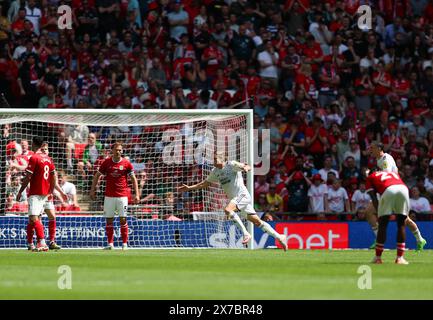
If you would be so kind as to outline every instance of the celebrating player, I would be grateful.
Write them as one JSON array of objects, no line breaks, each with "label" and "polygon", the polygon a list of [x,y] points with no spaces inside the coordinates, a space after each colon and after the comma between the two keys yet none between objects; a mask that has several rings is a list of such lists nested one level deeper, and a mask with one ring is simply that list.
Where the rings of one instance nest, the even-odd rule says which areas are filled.
[{"label": "celebrating player", "polygon": [[[370,146],[369,151],[372,156],[376,158],[377,162],[377,166],[381,171],[398,173],[398,169],[396,164],[392,156],[384,152],[384,145],[379,142],[373,141]],[[427,242],[421,235],[420,231],[415,222],[408,217],[405,221],[406,226],[408,227],[415,237],[417,242],[417,251],[423,250],[423,249]],[[367,219],[372,227],[377,237],[377,231],[378,225],[376,216],[372,212],[372,210],[367,210]]]},{"label": "celebrating player", "polygon": [[[21,187],[17,195],[17,201],[20,201],[22,193],[30,182],[30,188],[28,200],[29,206],[29,219],[27,227],[27,240],[29,250],[36,251],[47,251],[50,249],[46,244],[44,234],[44,229],[40,217],[43,211],[49,196],[53,191],[56,184],[55,179],[55,167],[53,161],[48,155],[41,153],[35,153],[30,159],[26,170],[27,174],[23,180]],[[39,150],[44,142],[40,137],[34,137],[32,144],[32,150],[35,151]],[[34,230],[36,231],[37,241],[37,246],[35,247],[33,243],[33,234]]]},{"label": "celebrating player", "polygon": [[[403,257],[405,249],[405,223],[409,210],[409,192],[407,187],[396,172],[392,172],[376,171],[373,169],[367,178],[366,183],[366,187],[371,197],[374,207],[378,213],[379,221],[379,226],[376,244],[376,255],[372,262],[378,264],[382,263],[381,255],[384,249],[384,244],[386,240],[386,234],[388,222],[391,214],[395,213],[397,222],[397,257],[395,261],[396,264],[409,264]],[[378,202],[376,192],[382,196]]]},{"label": "celebrating player", "polygon": [[114,249],[114,238],[113,221],[116,211],[119,215],[121,228],[122,246],[123,251],[127,249],[128,235],[127,215],[128,201],[128,175],[131,179],[135,194],[134,202],[139,203],[140,198],[137,180],[135,176],[133,166],[130,161],[122,157],[123,149],[121,142],[115,142],[112,148],[112,156],[104,160],[93,178],[90,194],[91,200],[96,200],[96,187],[101,176],[104,175],[106,179],[106,184],[104,204],[104,213],[106,220],[106,232],[108,241],[108,245],[104,249],[109,250]]},{"label": "celebrating player", "polygon": [[250,194],[244,183],[241,171],[247,172],[252,169],[249,165],[233,161],[227,161],[224,153],[217,152],[214,159],[214,167],[206,180],[194,185],[189,186],[184,184],[177,190],[181,192],[202,189],[207,187],[212,183],[219,182],[230,201],[224,210],[225,213],[228,218],[234,220],[243,233],[243,244],[247,244],[251,240],[251,236],[245,227],[237,213],[234,211],[239,211],[247,215],[247,219],[280,242],[284,250],[287,250],[287,237],[278,233],[267,223],[261,220],[257,215],[253,207]]}]

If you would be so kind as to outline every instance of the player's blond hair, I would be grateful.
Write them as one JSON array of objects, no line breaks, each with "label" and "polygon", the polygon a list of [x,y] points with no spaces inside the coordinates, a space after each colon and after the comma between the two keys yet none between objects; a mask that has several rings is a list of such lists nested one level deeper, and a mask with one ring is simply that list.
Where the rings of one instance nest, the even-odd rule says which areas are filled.
[{"label": "player's blond hair", "polygon": [[116,147],[121,146],[123,149],[123,143],[119,141],[118,141],[114,143],[113,144],[111,149],[114,150]]},{"label": "player's blond hair", "polygon": [[225,152],[223,151],[217,151],[215,154],[215,156],[218,161],[223,162],[227,160],[227,157]]}]

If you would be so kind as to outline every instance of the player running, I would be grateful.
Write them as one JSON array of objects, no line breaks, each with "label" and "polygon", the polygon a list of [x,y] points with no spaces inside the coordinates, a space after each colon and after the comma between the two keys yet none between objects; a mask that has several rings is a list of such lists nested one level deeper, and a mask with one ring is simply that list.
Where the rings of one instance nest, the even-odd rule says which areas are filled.
[{"label": "player running", "polygon": [[134,190],[135,196],[134,202],[139,203],[140,199],[138,185],[133,166],[130,161],[122,157],[123,149],[121,142],[115,142],[112,147],[112,156],[104,160],[93,178],[90,194],[91,200],[96,200],[96,194],[95,190],[101,176],[104,175],[106,180],[106,185],[104,203],[104,213],[106,220],[106,230],[108,246],[104,247],[105,251],[114,249],[114,236],[113,223],[115,212],[119,214],[120,219],[122,243],[122,249],[127,251],[128,233],[127,215],[128,201],[128,175],[131,179]]},{"label": "player running", "polygon": [[[366,187],[371,197],[374,207],[377,211],[378,215],[379,225],[376,244],[376,255],[372,262],[376,264],[382,264],[381,256],[384,249],[384,244],[386,240],[387,225],[391,214],[395,213],[397,222],[397,256],[395,262],[397,264],[409,264],[403,257],[405,249],[405,224],[409,211],[410,204],[409,199],[409,192],[407,187],[401,179],[398,174],[393,172],[376,171],[373,168],[366,180]],[[381,196],[379,202],[375,193],[379,193]]]},{"label": "player running", "polygon": [[285,251],[287,250],[287,237],[278,233],[267,223],[260,219],[253,208],[252,201],[250,194],[244,183],[241,171],[248,172],[252,168],[247,164],[240,163],[235,161],[227,161],[225,154],[217,152],[214,159],[214,167],[208,177],[200,183],[189,186],[184,184],[178,188],[178,192],[183,192],[207,188],[210,184],[219,182],[230,201],[224,210],[227,217],[235,222],[241,230],[243,234],[243,244],[247,244],[251,240],[251,236],[242,222],[239,216],[235,211],[240,211],[245,214],[248,220],[279,241]]},{"label": "player running", "polygon": [[[379,170],[387,172],[393,172],[398,174],[398,168],[392,156],[384,152],[384,145],[379,142],[373,141],[369,147],[369,151],[372,156],[376,158],[377,162],[377,166]],[[419,229],[414,221],[408,217],[405,221],[406,225],[416,238],[417,244],[417,251],[422,251],[427,242],[422,236]],[[376,236],[377,236],[377,230],[378,226],[377,217],[370,206],[370,210],[367,210],[367,219],[371,226]]]},{"label": "player running", "polygon": [[[50,249],[46,244],[44,234],[44,228],[40,218],[48,199],[48,197],[53,191],[56,184],[55,166],[52,160],[48,155],[41,153],[35,153],[29,160],[28,166],[26,170],[27,174],[23,180],[21,187],[17,195],[17,201],[20,201],[22,193],[30,182],[30,188],[28,200],[29,206],[29,218],[27,228],[27,235],[28,249],[34,251],[47,251]],[[32,150],[35,152],[39,150],[44,142],[40,137],[35,137],[32,142]],[[33,243],[33,237],[34,231],[36,231],[37,241],[37,246],[35,247]]]}]

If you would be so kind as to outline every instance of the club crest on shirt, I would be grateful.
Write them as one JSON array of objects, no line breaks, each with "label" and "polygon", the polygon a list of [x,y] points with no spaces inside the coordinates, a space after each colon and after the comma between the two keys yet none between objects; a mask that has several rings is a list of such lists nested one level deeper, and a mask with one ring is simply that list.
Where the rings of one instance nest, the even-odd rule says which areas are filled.
[{"label": "club crest on shirt", "polygon": [[124,168],[122,164],[120,167],[119,165],[119,170],[123,170]]}]

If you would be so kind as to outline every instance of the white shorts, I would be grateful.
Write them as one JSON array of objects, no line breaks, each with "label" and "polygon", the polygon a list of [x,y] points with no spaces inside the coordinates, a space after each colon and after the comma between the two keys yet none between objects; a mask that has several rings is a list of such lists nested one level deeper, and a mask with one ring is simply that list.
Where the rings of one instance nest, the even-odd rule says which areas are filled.
[{"label": "white shorts", "polygon": [[49,210],[53,210],[55,209],[53,201],[49,201],[47,200],[44,206],[44,210],[48,209]]},{"label": "white shorts", "polygon": [[252,215],[252,214],[256,214],[256,212],[252,204],[252,200],[249,194],[243,193],[237,197],[232,199],[230,202],[235,204],[239,211],[243,214]]},{"label": "white shorts", "polygon": [[381,197],[379,201],[378,210],[378,215],[379,217],[387,215],[396,214],[408,215],[410,206],[409,193],[408,188],[403,185],[392,185],[385,190]]},{"label": "white shorts", "polygon": [[48,195],[46,196],[36,195],[32,195],[28,197],[28,202],[29,208],[28,215],[31,216],[38,216],[42,214],[48,201]]},{"label": "white shorts", "polygon": [[107,218],[114,218],[114,217],[116,213],[121,217],[126,217],[127,215],[128,203],[128,197],[105,197],[104,202],[104,216]]}]

